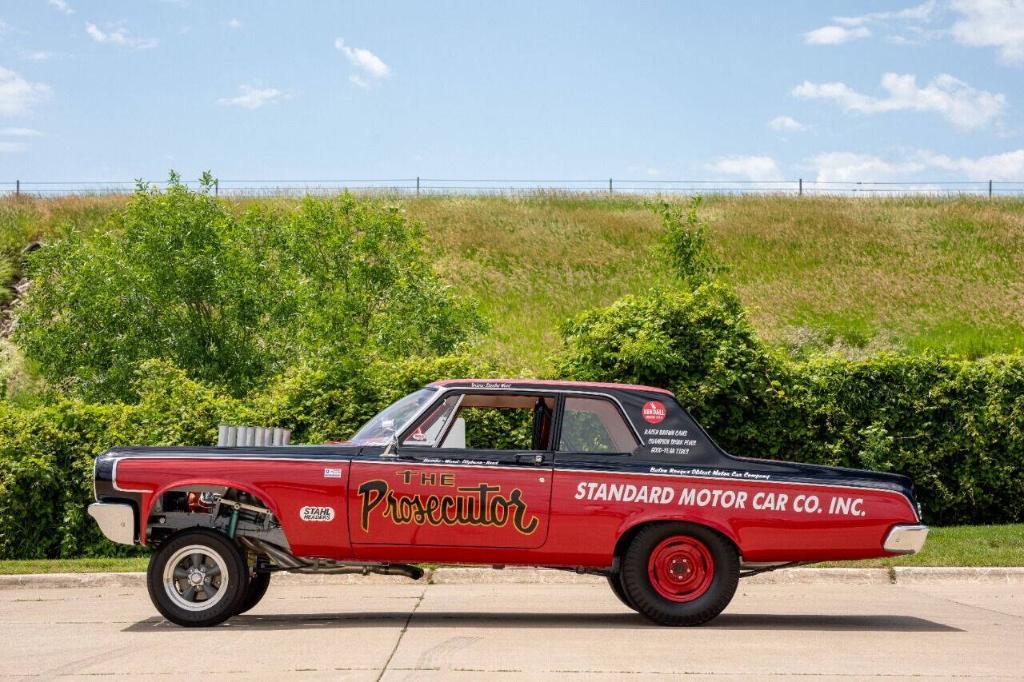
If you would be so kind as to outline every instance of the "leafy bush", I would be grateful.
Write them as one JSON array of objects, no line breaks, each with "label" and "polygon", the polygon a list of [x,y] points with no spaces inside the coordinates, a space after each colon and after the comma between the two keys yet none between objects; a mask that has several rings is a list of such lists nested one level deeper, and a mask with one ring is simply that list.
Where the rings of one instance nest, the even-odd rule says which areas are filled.
[{"label": "leafy bush", "polygon": [[753,420],[778,398],[780,364],[760,345],[733,291],[718,283],[709,281],[693,290],[660,293],[645,297],[627,296],[606,308],[585,313],[564,326],[565,350],[558,362],[559,375],[573,379],[647,384],[672,388],[682,404],[688,407],[707,429],[724,442],[760,444],[764,437]]},{"label": "leafy bush", "polygon": [[106,230],[89,237],[70,231],[32,256],[33,288],[20,315],[14,339],[53,384],[93,400],[130,399],[133,373],[140,361],[165,358],[194,378],[222,387],[238,397],[307,357],[313,361],[446,353],[483,325],[477,314],[436,277],[420,248],[420,227],[406,220],[399,209],[379,201],[358,200],[349,195],[326,199],[307,198],[292,211],[254,207],[238,216],[210,194],[210,177],[198,192],[189,191],[173,174],[166,193],[141,186],[125,209],[115,213]]}]

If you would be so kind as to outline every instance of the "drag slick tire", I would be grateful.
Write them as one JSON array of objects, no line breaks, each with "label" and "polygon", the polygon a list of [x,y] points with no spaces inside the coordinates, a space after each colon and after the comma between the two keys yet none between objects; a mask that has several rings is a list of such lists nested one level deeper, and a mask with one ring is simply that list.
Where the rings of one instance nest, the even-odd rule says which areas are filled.
[{"label": "drag slick tire", "polygon": [[672,626],[690,626],[705,623],[721,613],[734,596],[739,576],[739,557],[736,549],[728,540],[706,527],[684,523],[663,523],[644,528],[631,541],[622,560],[621,580],[624,592],[640,613],[655,623]]},{"label": "drag slick tire", "polygon": [[245,594],[238,609],[237,614],[242,614],[247,612],[256,606],[262,599],[266,593],[269,587],[271,576],[271,572],[258,572],[251,575],[247,586]]},{"label": "drag slick tire", "polygon": [[238,547],[222,533],[206,529],[195,529],[180,532],[162,543],[150,560],[147,572],[147,583],[150,596],[158,611],[170,622],[187,627],[201,627],[219,624],[237,613],[247,593],[248,574],[244,557]]},{"label": "drag slick tire", "polygon": [[617,573],[613,573],[606,576],[611,589],[620,602],[632,610],[637,612],[638,608],[634,605],[626,594],[622,586],[621,579],[621,574]]}]

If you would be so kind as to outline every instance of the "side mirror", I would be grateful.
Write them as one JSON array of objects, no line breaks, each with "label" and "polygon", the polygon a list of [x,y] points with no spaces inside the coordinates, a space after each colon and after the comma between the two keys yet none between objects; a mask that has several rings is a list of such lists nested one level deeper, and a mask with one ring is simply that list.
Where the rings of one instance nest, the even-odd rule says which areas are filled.
[{"label": "side mirror", "polygon": [[398,455],[393,451],[399,446],[398,436],[397,434],[393,434],[384,450],[381,454],[382,457],[394,457]]}]

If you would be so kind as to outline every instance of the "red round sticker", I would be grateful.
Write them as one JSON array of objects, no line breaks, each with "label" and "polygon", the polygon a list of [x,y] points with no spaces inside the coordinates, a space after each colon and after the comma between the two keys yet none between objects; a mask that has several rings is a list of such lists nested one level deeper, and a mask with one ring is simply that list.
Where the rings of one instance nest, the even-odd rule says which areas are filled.
[{"label": "red round sticker", "polygon": [[649,401],[642,406],[642,416],[645,421],[652,424],[657,424],[663,421],[667,415],[667,411],[665,405],[659,401]]}]

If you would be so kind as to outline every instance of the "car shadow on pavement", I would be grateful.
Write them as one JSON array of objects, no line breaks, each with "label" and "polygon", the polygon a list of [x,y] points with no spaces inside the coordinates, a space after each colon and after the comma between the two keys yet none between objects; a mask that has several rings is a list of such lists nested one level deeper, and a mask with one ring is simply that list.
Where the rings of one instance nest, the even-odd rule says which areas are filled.
[{"label": "car shadow on pavement", "polygon": [[[235,617],[218,627],[242,630],[275,630],[404,626],[408,620],[410,626],[447,626],[486,628],[614,628],[631,629],[660,627],[633,613],[546,613],[500,612],[494,613],[419,611],[410,616],[408,612],[356,612],[344,613],[244,615]],[[728,630],[773,630],[911,632],[963,632],[957,628],[917,617],[896,615],[742,614],[725,613],[703,627]],[[155,632],[178,628],[160,617],[151,617],[125,627],[124,632]]]}]

